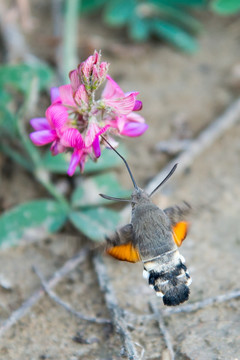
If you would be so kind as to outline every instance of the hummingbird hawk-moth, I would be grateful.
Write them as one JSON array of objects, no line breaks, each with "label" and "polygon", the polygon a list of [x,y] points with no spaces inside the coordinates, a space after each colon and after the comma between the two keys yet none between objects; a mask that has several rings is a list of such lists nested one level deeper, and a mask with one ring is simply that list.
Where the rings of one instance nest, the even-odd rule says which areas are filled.
[{"label": "hummingbird hawk-moth", "polygon": [[127,201],[131,203],[132,209],[132,215],[131,222],[117,230],[112,236],[106,238],[107,244],[107,253],[116,259],[136,263],[134,262],[143,261],[143,277],[148,279],[148,283],[155,291],[157,296],[162,296],[164,305],[174,306],[184,302],[189,298],[191,279],[185,264],[185,260],[178,250],[187,234],[188,224],[185,220],[185,215],[190,211],[190,207],[186,202],[181,206],[170,207],[162,210],[151,201],[151,196],[166,182],[176,169],[177,163],[172,169],[162,182],[148,195],[145,191],[138,187],[127,163],[123,156],[102,136],[102,137],[108,144],[122,159],[126,166],[134,186],[131,199],[122,199],[102,194],[98,194],[108,200],[112,200]]}]

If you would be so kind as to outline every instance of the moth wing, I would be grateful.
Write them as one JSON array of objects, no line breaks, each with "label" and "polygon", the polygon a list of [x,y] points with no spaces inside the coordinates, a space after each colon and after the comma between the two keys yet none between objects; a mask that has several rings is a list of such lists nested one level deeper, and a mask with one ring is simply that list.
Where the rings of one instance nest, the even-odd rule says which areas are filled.
[{"label": "moth wing", "polygon": [[119,260],[124,261],[132,262],[134,263],[139,261],[140,259],[139,253],[137,249],[133,246],[132,242],[133,236],[133,231],[132,224],[127,224],[116,231],[111,237],[107,237],[106,239],[107,243],[107,247],[106,252],[113,257]]},{"label": "moth wing", "polygon": [[113,257],[119,260],[124,261],[135,263],[141,260],[140,257],[138,250],[131,244],[133,243],[125,243],[127,244],[123,244],[115,246],[106,250],[107,253]]},{"label": "moth wing", "polygon": [[189,223],[185,221],[183,221],[176,223],[172,228],[172,229],[174,241],[179,248],[186,237],[189,225]]},{"label": "moth wing", "polygon": [[188,216],[191,211],[191,207],[187,202],[183,202],[180,206],[175,206],[164,209],[164,213],[166,214],[170,221],[173,227],[174,226],[178,224],[176,223],[183,222],[186,216]]}]

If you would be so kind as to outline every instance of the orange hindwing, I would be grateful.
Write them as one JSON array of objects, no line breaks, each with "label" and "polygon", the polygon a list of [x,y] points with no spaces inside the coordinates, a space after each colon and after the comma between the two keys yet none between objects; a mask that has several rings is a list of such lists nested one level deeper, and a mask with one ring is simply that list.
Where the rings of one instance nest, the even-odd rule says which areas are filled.
[{"label": "orange hindwing", "polygon": [[189,224],[187,223],[189,222],[182,221],[173,226],[173,229],[172,227],[174,241],[178,247],[181,246],[182,243],[186,237],[188,229]]},{"label": "orange hindwing", "polygon": [[130,262],[134,263],[140,261],[140,258],[139,253],[136,248],[135,249],[131,243],[128,243],[126,244],[115,246],[106,250],[107,253],[113,257],[119,260],[124,261]]}]

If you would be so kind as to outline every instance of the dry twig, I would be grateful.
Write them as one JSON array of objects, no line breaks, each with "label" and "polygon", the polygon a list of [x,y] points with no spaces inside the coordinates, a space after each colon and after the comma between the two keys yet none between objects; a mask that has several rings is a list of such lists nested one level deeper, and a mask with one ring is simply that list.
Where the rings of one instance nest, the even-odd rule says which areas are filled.
[{"label": "dry twig", "polygon": [[117,332],[120,336],[123,342],[129,360],[135,360],[140,359],[138,355],[130,334],[127,328],[127,324],[124,318],[124,314],[118,305],[114,292],[109,279],[105,265],[101,256],[96,254],[93,259],[94,266],[98,279],[99,284],[105,298],[106,304],[110,312],[113,322],[115,328]]},{"label": "dry twig", "polygon": [[39,278],[44,289],[44,290],[51,299],[55,302],[60,305],[67,311],[75,316],[80,319],[83,320],[98,324],[107,324],[111,323],[111,320],[103,318],[98,318],[87,316],[83,314],[80,313],[74,309],[67,303],[65,302],[61,299],[49,288],[48,284],[41,273],[40,272],[37,267],[34,266],[33,269],[36,274]]},{"label": "dry twig", "polygon": [[149,302],[149,304],[150,308],[153,313],[155,318],[158,323],[159,329],[163,336],[165,343],[170,355],[170,359],[173,360],[174,360],[175,357],[173,347],[171,340],[170,335],[164,323],[164,320],[161,312],[153,302]]},{"label": "dry twig", "polygon": [[[0,326],[0,337],[9,329],[18,322],[21,318],[27,314],[30,310],[43,296],[45,292],[41,287],[27,300],[16,310],[12,313],[8,319]],[[75,256],[70,259],[58,270],[54,274],[51,278],[47,283],[48,289],[54,288],[63,278],[65,276],[74,269],[81,263],[85,260],[88,253],[88,249],[83,249]]]},{"label": "dry twig", "polygon": [[[221,295],[220,295],[206,299],[193,303],[185,305],[178,306],[173,308],[167,308],[162,311],[162,316],[164,317],[168,317],[174,314],[183,313],[189,313],[197,311],[204,308],[208,306],[211,306],[215,304],[219,304],[230,300],[239,298],[240,296],[240,290],[235,290],[228,293]],[[154,314],[138,315],[133,313],[126,310],[124,310],[125,316],[128,316],[129,321],[134,322],[132,323],[140,322],[144,322],[151,321],[156,319],[156,316]]]},{"label": "dry twig", "polygon": [[169,308],[164,310],[163,315],[166,316],[178,313],[189,313],[194,312],[201,309],[214,304],[217,304],[228,301],[232,299],[240,297],[240,290],[236,290],[231,292],[206,299],[201,301],[186,305],[174,308]]}]

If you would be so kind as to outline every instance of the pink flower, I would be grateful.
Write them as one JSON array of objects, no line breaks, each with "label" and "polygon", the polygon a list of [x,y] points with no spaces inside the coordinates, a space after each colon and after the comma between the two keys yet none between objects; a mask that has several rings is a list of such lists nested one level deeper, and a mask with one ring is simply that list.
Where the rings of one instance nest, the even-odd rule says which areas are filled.
[{"label": "pink flower", "polygon": [[95,50],[93,55],[88,57],[87,60],[81,63],[76,70],[73,70],[69,75],[73,91],[75,92],[81,84],[85,84],[84,85],[88,94],[91,95],[102,83],[105,80],[109,65],[107,62],[101,62],[101,54]]},{"label": "pink flower", "polygon": [[141,135],[147,130],[148,126],[145,122],[144,118],[138,114],[137,114],[133,112],[128,115],[124,117],[122,116],[117,118],[116,121],[117,127],[121,135],[123,135],[131,137],[136,137]]},{"label": "pink flower", "polygon": [[[109,64],[105,62],[100,62],[101,54],[95,51],[93,55],[79,65],[78,68],[69,73],[70,84],[51,89],[51,103],[46,112],[46,118],[36,118],[31,120],[31,124],[35,131],[30,134],[30,138],[37,146],[41,146],[50,143],[52,155],[55,155],[68,149],[72,150],[72,154],[68,170],[68,174],[72,177],[78,165],[82,172],[86,161],[90,156],[95,162],[101,154],[101,134],[105,133],[108,138],[112,135],[123,135],[131,137],[139,136],[145,132],[148,126],[146,125],[143,117],[135,112],[142,109],[142,102],[137,99],[138,92],[132,92],[124,93],[120,87],[107,73]],[[95,91],[102,83],[107,77],[107,83],[99,100],[95,100]]]},{"label": "pink flower", "polygon": [[73,93],[75,93],[75,92],[81,84],[80,75],[79,77],[78,69],[74,69],[76,70],[72,70],[69,74],[69,77]]},{"label": "pink flower", "polygon": [[74,150],[72,155],[71,158],[68,170],[68,175],[71,176],[73,175],[76,169],[80,162],[85,148],[85,144],[83,139],[81,135],[77,129],[71,128],[66,130],[63,134],[62,139],[62,143],[67,147],[73,148]]},{"label": "pink flower", "polygon": [[117,114],[122,115],[126,115],[130,113],[131,111],[140,110],[141,108],[142,103],[138,100],[136,98],[139,93],[140,92],[130,92],[125,94],[116,82],[108,75],[107,76],[107,80],[108,80],[104,90],[103,89],[102,97],[104,102],[107,106],[112,107]]},{"label": "pink flower", "polygon": [[85,137],[85,143],[87,148],[88,148],[92,146],[94,152],[95,158],[96,158],[100,157],[101,153],[99,136],[105,132],[107,131],[107,130],[110,126],[109,124],[101,128],[95,123],[93,122],[94,123],[90,123]]},{"label": "pink flower", "polygon": [[50,95],[51,101],[52,104],[56,102],[60,102],[60,98],[59,89],[58,87],[52,87],[50,91]]},{"label": "pink flower", "polygon": [[138,114],[133,113],[142,109],[142,102],[136,99],[138,92],[124,93],[117,83],[109,76],[107,76],[108,81],[102,94],[105,104],[113,108],[117,115],[116,117],[111,118],[109,122],[111,126],[117,129],[121,135],[132,137],[139,136],[143,134],[147,130],[148,126],[145,122],[144,118]]},{"label": "pink flower", "polygon": [[68,170],[68,175],[71,176],[73,175],[78,165],[79,165],[81,173],[83,172],[85,163],[87,156],[91,156],[92,159],[95,160],[101,155],[100,143],[99,136],[106,131],[109,125],[105,126],[104,128],[100,128],[96,123],[90,124],[85,137],[85,142],[80,134],[77,129],[70,129],[65,132],[62,138],[63,144],[68,147],[72,147],[74,150],[71,158],[70,163]]},{"label": "pink flower", "polygon": [[48,144],[48,143],[52,143],[51,149],[53,154],[55,155],[65,150],[65,148],[61,141],[61,138],[67,123],[68,115],[66,108],[57,103],[52,105],[47,109],[46,114],[46,118],[35,118],[30,121],[31,125],[36,131],[31,133],[30,136],[31,139],[35,145],[40,146]]}]

